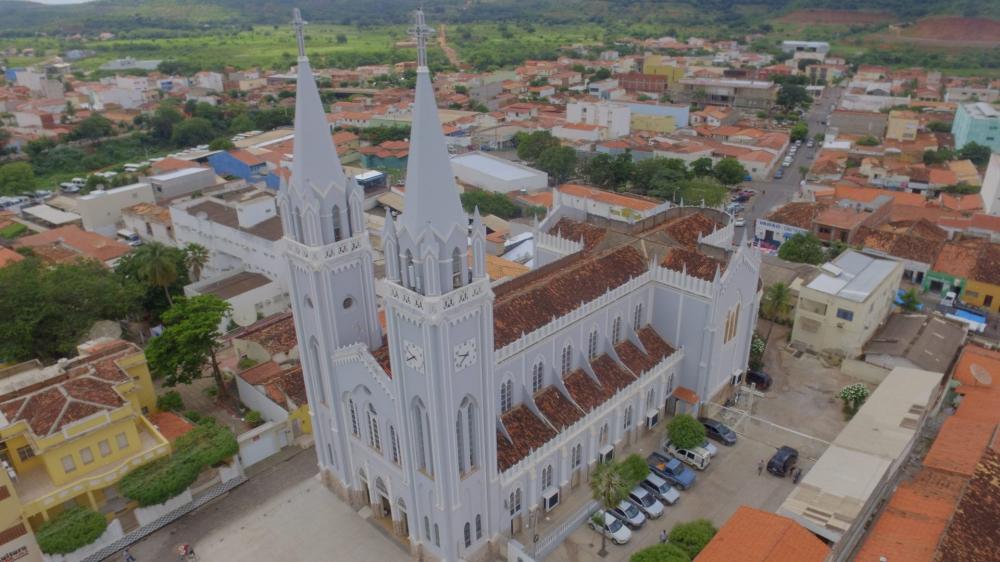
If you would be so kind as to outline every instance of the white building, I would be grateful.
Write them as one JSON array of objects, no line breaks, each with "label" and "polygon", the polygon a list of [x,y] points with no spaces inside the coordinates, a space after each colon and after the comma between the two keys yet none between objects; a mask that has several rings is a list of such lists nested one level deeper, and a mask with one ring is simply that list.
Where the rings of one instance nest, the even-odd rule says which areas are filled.
[{"label": "white building", "polygon": [[980,192],[983,202],[983,209],[986,214],[997,216],[1000,215],[1000,153],[993,153],[991,157],[985,174]]},{"label": "white building", "polygon": [[305,55],[301,20],[296,12],[299,48],[293,171],[280,205],[293,308],[322,481],[355,506],[370,506],[376,518],[390,518],[395,532],[407,540],[415,558],[452,561],[486,559],[509,532],[527,529],[572,490],[589,496],[585,479],[596,463],[660,424],[663,414],[696,409],[700,402],[727,391],[745,371],[760,295],[758,288],[759,254],[744,243],[733,244],[733,229],[722,212],[693,208],[673,208],[620,236],[583,211],[557,206],[536,232],[540,262],[559,264],[493,287],[486,273],[486,230],[477,214],[470,230],[459,200],[426,64],[427,29],[418,10],[416,96],[406,179],[406,208],[398,222],[387,216],[382,235],[386,273],[383,294],[387,334],[379,325],[371,245],[364,225],[362,192],[343,172],[323,116],[322,104]]},{"label": "white building", "polygon": [[140,203],[122,210],[122,220],[125,230],[136,233],[144,242],[157,242],[172,246],[176,246],[169,209],[152,203]]},{"label": "white building", "polygon": [[183,168],[162,174],[148,177],[147,181],[151,184],[157,201],[164,201],[191,194],[216,184],[216,175],[211,168],[192,167],[194,168]]},{"label": "white building", "polygon": [[542,171],[481,152],[473,152],[454,157],[451,161],[452,168],[457,179],[461,182],[485,190],[502,193],[524,190],[532,191],[546,188],[548,184],[548,175]]},{"label": "white building", "polygon": [[194,84],[198,87],[214,92],[221,93],[225,91],[224,82],[224,76],[220,73],[208,71],[202,71],[194,74]]},{"label": "white building", "polygon": [[618,138],[629,135],[630,131],[631,113],[630,107],[621,104],[605,102],[572,102],[567,105],[566,114],[568,123],[597,125],[607,130],[607,138]]},{"label": "white building", "polygon": [[77,212],[82,219],[82,224],[85,230],[96,232],[106,236],[114,237],[124,209],[140,203],[154,203],[154,198],[151,186],[147,183],[142,182],[107,190],[96,190],[77,198]]}]

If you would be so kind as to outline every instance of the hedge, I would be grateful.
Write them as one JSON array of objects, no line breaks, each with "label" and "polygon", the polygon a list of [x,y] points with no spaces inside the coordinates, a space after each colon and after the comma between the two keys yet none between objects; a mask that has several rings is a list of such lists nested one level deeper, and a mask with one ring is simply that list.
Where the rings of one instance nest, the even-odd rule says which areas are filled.
[{"label": "hedge", "polygon": [[97,540],[105,531],[107,527],[107,521],[104,516],[97,512],[80,506],[76,506],[66,510],[51,520],[42,524],[36,534],[37,541],[42,551],[46,554],[63,554],[72,552]]},{"label": "hedge", "polygon": [[142,507],[160,504],[182,493],[195,481],[202,470],[232,456],[238,452],[238,444],[235,437],[227,427],[213,423],[203,423],[176,440],[174,444],[174,454],[143,466],[127,474],[118,485],[121,495],[138,502]]}]

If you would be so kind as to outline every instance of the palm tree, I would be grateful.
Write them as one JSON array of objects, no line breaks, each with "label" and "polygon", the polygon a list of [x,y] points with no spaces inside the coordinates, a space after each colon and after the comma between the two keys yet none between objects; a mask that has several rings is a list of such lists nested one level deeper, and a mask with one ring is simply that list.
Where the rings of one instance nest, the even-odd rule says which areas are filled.
[{"label": "palm tree", "polygon": [[761,310],[764,316],[771,321],[771,325],[768,331],[767,340],[769,342],[771,331],[775,322],[786,319],[791,310],[792,305],[790,288],[785,283],[779,282],[767,287],[764,294],[761,305]]},{"label": "palm tree", "polygon": [[[609,462],[598,465],[591,477],[590,485],[594,499],[598,501],[605,512],[615,508],[625,498],[629,491],[629,486],[620,466],[616,463]],[[602,541],[598,556],[607,556],[606,543],[606,533],[604,529],[604,522],[600,520]]]},{"label": "palm tree", "polygon": [[185,266],[189,269],[193,281],[199,281],[203,268],[208,262],[210,257],[209,252],[204,246],[196,243],[189,243],[184,248],[185,259],[184,257]]},{"label": "palm tree", "polygon": [[163,289],[169,306],[174,305],[169,291],[170,287],[178,278],[177,264],[170,254],[170,248],[161,243],[153,242],[143,245],[136,253],[136,258],[141,262],[138,271],[143,281],[149,284]]}]

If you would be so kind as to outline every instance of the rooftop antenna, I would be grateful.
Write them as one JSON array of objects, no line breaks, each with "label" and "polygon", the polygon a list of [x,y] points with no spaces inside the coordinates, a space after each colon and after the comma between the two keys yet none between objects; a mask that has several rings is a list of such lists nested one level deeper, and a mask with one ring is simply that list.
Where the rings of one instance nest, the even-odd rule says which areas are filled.
[{"label": "rooftop antenna", "polygon": [[409,33],[416,41],[417,45],[417,63],[418,69],[422,67],[427,67],[427,58],[426,51],[428,38],[434,31],[432,28],[426,25],[422,7],[415,11],[414,16],[414,25],[410,28]]},{"label": "rooftop antenna", "polygon": [[305,49],[304,26],[308,23],[302,19],[300,10],[297,8],[293,8],[293,18],[292,25],[295,31],[299,53],[299,57],[302,58],[306,57]]}]

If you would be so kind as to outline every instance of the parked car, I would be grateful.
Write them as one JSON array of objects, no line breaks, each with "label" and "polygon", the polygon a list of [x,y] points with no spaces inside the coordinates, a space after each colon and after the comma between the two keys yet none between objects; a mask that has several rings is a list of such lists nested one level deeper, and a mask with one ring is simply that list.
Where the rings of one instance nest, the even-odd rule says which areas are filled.
[{"label": "parked car", "polygon": [[678,500],[680,496],[679,492],[664,479],[652,472],[639,484],[655,495],[660,501],[666,505],[674,505]]},{"label": "parked car", "polygon": [[745,377],[746,384],[755,384],[757,389],[761,391],[767,391],[770,387],[772,383],[772,378],[766,372],[752,370],[748,370]]},{"label": "parked car", "polygon": [[663,447],[669,454],[687,464],[699,470],[704,470],[709,466],[711,458],[710,454],[705,450],[699,447],[688,449],[678,447],[668,440]]},{"label": "parked car", "polygon": [[957,293],[949,291],[941,301],[940,304],[945,307],[952,307],[955,305],[957,298]]},{"label": "parked car", "polygon": [[745,225],[745,219],[742,217],[737,217],[734,222],[734,226],[739,227],[744,227]]},{"label": "parked car", "polygon": [[656,519],[662,516],[664,512],[663,504],[650,492],[641,486],[637,486],[629,492],[628,499],[636,505],[649,519]]},{"label": "parked car", "polygon": [[781,179],[783,176],[784,171],[783,170],[779,168],[775,173],[774,176],[775,179]]},{"label": "parked car", "polygon": [[[627,543],[631,537],[631,531],[618,519],[602,510],[598,510],[590,519],[590,525],[596,532],[604,534],[616,544],[623,545]],[[603,525],[599,522],[603,521]]]},{"label": "parked car", "polygon": [[811,140],[806,144],[807,148],[814,148],[815,144],[816,143],[812,140]]},{"label": "parked car", "polygon": [[781,477],[787,476],[798,461],[798,451],[792,447],[782,446],[775,453],[767,463],[767,470],[772,474]]},{"label": "parked car", "polygon": [[624,499],[619,503],[617,507],[611,510],[610,514],[620,520],[632,529],[639,529],[645,524],[646,518],[643,512],[633,503]]},{"label": "parked car", "polygon": [[702,417],[698,419],[706,429],[706,436],[727,446],[735,445],[737,441],[737,436],[735,432],[726,425],[716,420]]},{"label": "parked car", "polygon": [[714,458],[718,452],[718,448],[707,439],[702,442],[702,444],[698,447],[708,452],[710,458]]},{"label": "parked car", "polygon": [[647,463],[650,468],[652,473],[664,479],[672,485],[677,487],[682,490],[688,490],[696,482],[696,474],[677,459],[669,457],[665,454],[657,452],[652,452],[647,458]]}]

